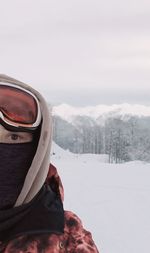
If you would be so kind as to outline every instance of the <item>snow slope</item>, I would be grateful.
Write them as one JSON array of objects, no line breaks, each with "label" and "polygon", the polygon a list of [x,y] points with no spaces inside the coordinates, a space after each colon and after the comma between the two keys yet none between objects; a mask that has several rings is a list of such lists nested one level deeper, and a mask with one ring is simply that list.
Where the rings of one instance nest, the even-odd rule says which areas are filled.
[{"label": "snow slope", "polygon": [[61,149],[55,144],[53,144],[52,149],[55,154],[51,156],[51,161],[57,167],[65,188],[65,209],[72,210],[80,216],[86,228],[92,232],[95,241],[101,253],[145,253],[150,252],[150,221],[149,217],[150,209],[150,164],[148,164],[137,161],[119,165],[106,163],[107,159],[103,157],[98,157],[98,155],[82,155],[75,155]]}]

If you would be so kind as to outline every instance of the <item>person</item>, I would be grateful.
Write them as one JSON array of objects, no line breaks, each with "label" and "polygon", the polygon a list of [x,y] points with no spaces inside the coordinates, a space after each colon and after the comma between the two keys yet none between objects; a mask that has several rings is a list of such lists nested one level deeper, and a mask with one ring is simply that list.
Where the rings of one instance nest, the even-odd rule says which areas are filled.
[{"label": "person", "polygon": [[78,253],[97,253],[98,250],[92,238],[91,233],[85,230],[79,217],[70,211],[65,211],[63,207],[63,188],[61,180],[55,167],[51,163],[49,166],[50,155],[50,151],[52,140],[52,113],[41,94],[26,84],[5,75],[0,75],[0,169],[0,253],[55,253],[59,252]]}]

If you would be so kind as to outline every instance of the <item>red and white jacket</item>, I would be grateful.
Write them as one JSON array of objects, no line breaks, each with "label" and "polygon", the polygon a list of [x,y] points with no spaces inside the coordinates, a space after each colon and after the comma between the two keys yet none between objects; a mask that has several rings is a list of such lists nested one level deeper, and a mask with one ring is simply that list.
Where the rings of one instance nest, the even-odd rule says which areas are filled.
[{"label": "red and white jacket", "polygon": [[[65,222],[64,233],[60,235],[56,234],[43,234],[33,235],[35,234],[30,235],[26,234],[27,235],[22,235],[10,241],[6,244],[0,243],[0,253],[56,253],[60,252],[65,253],[63,252],[70,253],[98,253],[98,250],[92,238],[91,233],[85,230],[80,219],[75,214],[70,211],[64,211],[65,218]],[[63,200],[63,187],[59,176],[55,167],[51,163],[47,179],[47,183],[52,177],[56,179],[57,184],[56,188],[59,192],[62,200]]]}]

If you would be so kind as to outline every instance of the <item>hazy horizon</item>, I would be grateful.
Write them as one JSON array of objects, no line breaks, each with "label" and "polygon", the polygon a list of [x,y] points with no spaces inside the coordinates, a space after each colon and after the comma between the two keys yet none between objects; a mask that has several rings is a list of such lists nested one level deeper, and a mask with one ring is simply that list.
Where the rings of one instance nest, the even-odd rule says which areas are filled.
[{"label": "hazy horizon", "polygon": [[150,95],[148,92],[144,92],[140,91],[135,93],[132,93],[128,91],[122,91],[124,92],[114,90],[109,92],[105,91],[90,90],[88,91],[80,90],[80,94],[78,90],[70,91],[60,90],[60,92],[58,91],[53,90],[49,91],[44,91],[40,89],[39,88],[40,91],[47,101],[49,103],[55,106],[55,105],[64,104],[68,104],[72,106],[82,107],[87,106],[95,106],[101,104],[111,105],[114,104],[121,104],[125,103],[132,104],[139,104],[147,106],[150,106]]}]

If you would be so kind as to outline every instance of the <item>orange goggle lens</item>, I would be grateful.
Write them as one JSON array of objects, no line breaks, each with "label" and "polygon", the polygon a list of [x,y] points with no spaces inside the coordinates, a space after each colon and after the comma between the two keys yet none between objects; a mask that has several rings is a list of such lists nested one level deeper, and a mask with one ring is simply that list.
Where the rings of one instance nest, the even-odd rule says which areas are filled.
[{"label": "orange goggle lens", "polygon": [[11,125],[17,126],[32,127],[36,127],[37,118],[39,117],[39,107],[35,98],[29,93],[19,87],[15,87],[7,85],[0,85],[0,110],[2,114],[2,119],[7,123]]}]

